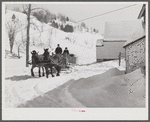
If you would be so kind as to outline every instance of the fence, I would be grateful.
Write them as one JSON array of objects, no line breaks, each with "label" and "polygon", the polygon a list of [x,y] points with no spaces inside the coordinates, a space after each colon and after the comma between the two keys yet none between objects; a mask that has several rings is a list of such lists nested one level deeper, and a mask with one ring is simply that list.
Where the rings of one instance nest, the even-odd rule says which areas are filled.
[{"label": "fence", "polygon": [[123,53],[119,52],[118,59],[119,57],[119,67],[121,63],[121,57],[125,57],[125,53]]}]

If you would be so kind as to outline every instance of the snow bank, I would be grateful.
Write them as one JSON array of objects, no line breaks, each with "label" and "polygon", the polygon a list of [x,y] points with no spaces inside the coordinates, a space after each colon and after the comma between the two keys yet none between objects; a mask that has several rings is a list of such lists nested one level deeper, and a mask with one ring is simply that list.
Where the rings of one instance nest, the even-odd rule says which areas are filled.
[{"label": "snow bank", "polygon": [[82,79],[80,79],[74,82],[69,86],[69,90],[72,94],[74,98],[78,100],[80,102],[87,107],[145,107],[145,88],[146,90],[145,84],[145,80],[144,76],[141,72],[141,69],[139,69],[129,74],[123,75],[122,72],[115,68],[111,69],[102,74],[96,75],[88,78]]}]

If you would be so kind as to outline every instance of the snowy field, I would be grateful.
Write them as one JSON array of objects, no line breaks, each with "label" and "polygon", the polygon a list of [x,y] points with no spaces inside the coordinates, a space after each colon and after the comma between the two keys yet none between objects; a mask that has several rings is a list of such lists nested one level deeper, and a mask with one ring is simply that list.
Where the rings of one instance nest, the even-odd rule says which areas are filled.
[{"label": "snowy field", "polygon": [[5,80],[3,81],[3,85],[5,85],[5,97],[4,95],[5,101],[5,107],[8,108],[15,108],[20,104],[22,104],[29,100],[31,100],[36,97],[41,95],[41,96],[45,93],[56,88],[61,85],[67,82],[72,79],[77,80],[81,78],[86,78],[94,75],[103,73],[110,69],[115,67],[119,69],[120,70],[125,70],[125,65],[124,58],[121,62],[121,66],[118,65],[118,60],[102,62],[100,63],[94,63],[90,65],[75,65],[71,67],[69,71],[65,72],[61,72],[59,77],[56,77],[56,76],[52,78],[50,74],[49,78],[43,77],[38,78],[38,70],[36,67],[34,70],[36,76],[34,77],[31,76],[31,71],[30,73],[31,66],[27,67],[25,67],[25,58],[23,57],[19,59],[14,59],[8,56],[5,59]]}]

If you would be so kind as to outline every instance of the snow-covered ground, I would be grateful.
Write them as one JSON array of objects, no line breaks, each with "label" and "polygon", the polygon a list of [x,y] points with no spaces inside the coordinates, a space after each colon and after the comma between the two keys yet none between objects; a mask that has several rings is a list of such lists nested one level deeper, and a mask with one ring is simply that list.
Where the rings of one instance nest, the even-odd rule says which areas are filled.
[{"label": "snow-covered ground", "polygon": [[[83,33],[79,32],[73,33],[66,33],[62,31],[52,27],[47,24],[39,22],[35,17],[32,17],[31,22],[35,24],[36,26],[31,25],[30,32],[30,48],[29,46],[30,51],[35,50],[40,52],[38,53],[43,53],[43,48],[49,47],[53,52],[56,47],[58,43],[63,48],[68,47],[69,51],[77,57],[77,64],[81,65],[75,65],[68,71],[61,72],[61,76],[52,78],[51,75],[48,79],[45,77],[38,77],[38,70],[36,67],[34,70],[36,77],[31,77],[31,73],[30,71],[31,67],[25,67],[25,46],[20,47],[20,54],[21,58],[19,59],[12,57],[9,53],[9,40],[7,32],[5,38],[5,52],[5,80],[2,81],[4,87],[3,87],[5,91],[4,96],[5,102],[5,107],[17,107],[18,105],[34,98],[61,85],[72,79],[78,80],[77,79],[89,77],[94,75],[103,73],[111,68],[117,67],[120,71],[125,69],[125,63],[123,59],[120,67],[118,64],[118,60],[110,61],[99,63],[93,63],[96,62],[96,43],[97,39],[102,39],[103,37],[99,34]],[[24,29],[17,34],[13,49],[13,53],[18,54],[18,44],[21,44],[25,40],[26,42],[26,30]],[[5,18],[6,22],[11,20],[12,15],[15,14],[16,18],[18,18],[22,24],[26,25],[26,15],[18,12],[11,11],[7,11]],[[84,65],[86,64],[92,64],[90,65]]]},{"label": "snow-covered ground", "polygon": [[[83,64],[92,63],[96,61],[96,43],[98,39],[102,39],[103,38],[102,35],[98,34],[91,33],[87,32],[79,32],[67,33],[58,29],[55,28],[47,24],[39,22],[34,16],[31,16],[30,38],[30,51],[34,50],[34,49],[40,52],[41,53],[43,53],[43,48],[50,48],[51,52],[54,52],[56,47],[57,47],[57,44],[61,44],[60,45],[64,51],[65,47],[68,47],[70,53],[75,55],[75,56],[77,60],[75,61],[79,64]],[[10,23],[11,24],[12,23],[11,19],[13,14],[17,17],[15,18],[20,20],[19,21],[18,23],[22,25],[21,28],[21,29],[17,34],[16,36],[14,45],[13,50],[14,53],[18,53],[18,45],[19,45],[24,41],[26,41],[26,30],[25,26],[27,26],[27,24],[26,15],[22,13],[18,12],[12,11],[7,10],[5,17],[5,21]],[[7,32],[6,31],[5,40],[5,44],[6,42],[5,49],[9,50],[9,40]],[[20,50],[23,52],[25,52],[25,44],[24,47],[24,49],[22,44],[22,46]],[[76,24],[70,22],[71,25]]]},{"label": "snow-covered ground", "polygon": [[118,64],[118,60],[104,62],[98,63],[94,63],[90,65],[81,65],[83,66],[78,65],[72,66],[69,71],[65,72],[61,72],[59,77],[56,77],[56,76],[52,78],[50,74],[49,78],[43,77],[38,78],[38,70],[36,67],[34,70],[36,76],[34,77],[32,77],[30,72],[31,66],[29,67],[25,67],[25,58],[23,57],[20,59],[11,59],[8,55],[5,59],[5,79],[3,82],[3,83],[5,90],[5,94],[4,99],[5,97],[5,107],[17,107],[19,104],[24,103],[28,100],[31,100],[36,97],[43,94],[44,93],[58,87],[59,86],[67,82],[72,79],[76,79],[75,80],[82,78],[86,78],[94,75],[103,73],[111,68],[116,67],[120,70],[124,70],[125,68],[125,64],[124,59],[120,62],[122,62],[120,67]]}]

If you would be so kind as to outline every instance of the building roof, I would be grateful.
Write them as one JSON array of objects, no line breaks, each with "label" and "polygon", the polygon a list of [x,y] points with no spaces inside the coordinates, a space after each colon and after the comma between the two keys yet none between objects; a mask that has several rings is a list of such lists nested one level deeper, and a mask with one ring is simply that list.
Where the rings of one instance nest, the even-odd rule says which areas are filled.
[{"label": "building roof", "polygon": [[96,46],[103,46],[103,39],[98,39],[96,43]]},{"label": "building roof", "polygon": [[128,39],[123,46],[123,47],[127,47],[125,46],[129,45],[134,42],[141,38],[145,37],[145,27],[143,22],[142,21],[139,23],[140,24],[136,26],[135,30],[132,34],[132,35],[128,37]]},{"label": "building roof", "polygon": [[126,20],[122,21],[114,21],[106,22],[105,25],[104,40],[105,41],[127,41],[128,37],[132,35],[135,30],[135,29],[139,23],[142,21],[138,20]]},{"label": "building roof", "polygon": [[147,5],[143,4],[142,8],[138,16],[138,19],[142,18],[145,14],[146,6]]}]

